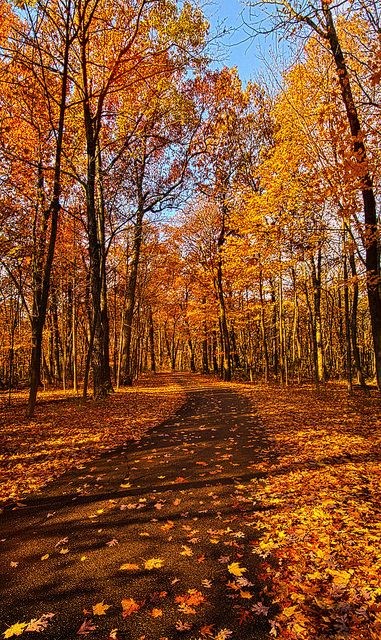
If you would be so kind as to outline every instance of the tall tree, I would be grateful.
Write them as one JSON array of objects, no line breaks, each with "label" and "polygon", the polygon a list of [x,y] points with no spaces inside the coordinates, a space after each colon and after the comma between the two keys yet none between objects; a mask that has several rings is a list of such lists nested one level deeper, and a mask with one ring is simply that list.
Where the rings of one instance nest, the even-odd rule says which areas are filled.
[{"label": "tall tree", "polygon": [[302,28],[312,31],[318,38],[324,48],[328,49],[336,72],[336,81],[339,85],[343,105],[350,134],[350,149],[352,153],[352,161],[357,170],[357,184],[362,198],[364,218],[363,234],[365,247],[367,278],[367,291],[372,329],[373,344],[376,366],[377,387],[381,390],[381,294],[380,271],[380,246],[378,238],[378,224],[375,194],[366,141],[366,132],[362,125],[355,97],[348,59],[343,49],[338,24],[339,10],[332,8],[330,0],[308,0],[302,4],[289,0],[261,0],[257,2],[250,2],[251,7],[270,7],[275,28],[293,33]]},{"label": "tall tree", "polygon": [[[3,50],[7,63],[7,75],[14,74],[19,78],[11,84],[15,89],[14,98],[24,104],[19,90],[21,78],[29,85],[30,89],[24,111],[19,112],[18,117],[26,122],[35,140],[35,145],[32,157],[23,157],[27,167],[34,167],[36,189],[33,226],[32,283],[33,299],[30,312],[32,340],[30,366],[30,389],[27,412],[28,417],[33,416],[40,379],[43,330],[45,324],[57,234],[59,213],[61,208],[62,168],[65,119],[68,96],[69,53],[73,38],[73,5],[71,0],[58,0],[54,2],[40,3],[33,9],[25,5],[17,24],[10,33]],[[5,144],[4,150],[8,158],[12,158],[13,150]]]}]

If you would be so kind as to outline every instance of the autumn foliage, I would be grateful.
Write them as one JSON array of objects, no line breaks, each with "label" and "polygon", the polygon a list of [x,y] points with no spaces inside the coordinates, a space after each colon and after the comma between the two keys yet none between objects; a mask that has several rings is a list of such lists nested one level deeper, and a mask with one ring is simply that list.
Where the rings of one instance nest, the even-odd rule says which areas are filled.
[{"label": "autumn foliage", "polygon": [[[3,422],[0,468],[5,517],[20,509],[30,493],[43,491],[66,471],[104,463],[103,452],[117,456],[167,418],[169,446],[163,455],[139,451],[139,462],[148,474],[152,464],[167,464],[173,474],[161,493],[179,491],[172,499],[156,498],[154,482],[167,479],[159,470],[144,496],[118,505],[115,500],[79,517],[92,520],[111,512],[111,521],[125,511],[152,510],[146,526],[133,530],[130,555],[119,553],[116,533],[104,544],[115,552],[117,579],[128,576],[135,586],[112,601],[105,593],[78,610],[73,635],[109,634],[108,640],[119,640],[118,629],[101,622],[114,616],[127,625],[152,624],[158,637],[227,640],[240,628],[291,640],[342,638],[374,640],[381,636],[377,503],[379,496],[379,396],[381,385],[381,249],[379,224],[381,159],[381,76],[380,13],[376,0],[361,0],[335,5],[325,0],[251,0],[246,18],[253,35],[271,31],[299,46],[275,81],[242,82],[238,69],[216,64],[213,57],[215,35],[198,3],[191,0],[0,0],[0,393]],[[57,612],[52,609],[6,621],[5,638],[54,629]],[[205,502],[220,502],[229,513],[206,511],[205,518],[223,520],[200,531],[188,521],[198,499],[196,521]],[[184,421],[198,418],[193,450],[173,413],[185,402]],[[233,623],[209,621],[206,611],[224,598]],[[40,549],[34,559],[61,561],[72,549],[51,540],[55,552]],[[163,576],[175,556],[187,579]],[[154,597],[142,595],[137,587],[141,571],[154,589]],[[135,491],[127,476],[118,480],[118,490]],[[198,398],[205,400],[211,429],[204,423]],[[231,417],[228,426],[214,421],[220,409]],[[194,487],[187,486],[186,467],[192,465]],[[209,491],[202,484],[221,477],[223,481]],[[159,536],[163,549],[150,546],[149,536]],[[219,404],[219,393],[237,408]],[[94,564],[106,570],[102,553]],[[7,571],[23,563],[11,559]],[[155,517],[163,509],[165,522]]]}]

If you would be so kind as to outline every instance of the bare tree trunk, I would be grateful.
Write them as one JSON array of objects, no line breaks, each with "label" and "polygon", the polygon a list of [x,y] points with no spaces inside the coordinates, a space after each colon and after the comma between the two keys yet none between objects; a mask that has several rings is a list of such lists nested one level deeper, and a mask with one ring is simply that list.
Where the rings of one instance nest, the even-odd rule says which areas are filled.
[{"label": "bare tree trunk", "polygon": [[155,340],[154,342],[155,336],[153,318],[152,309],[153,308],[149,307],[148,315],[149,331],[149,342],[150,362],[150,366],[151,372],[156,373],[156,369],[155,348]]},{"label": "bare tree trunk", "polygon": [[353,389],[352,372],[352,355],[351,340],[350,317],[349,291],[348,280],[348,269],[345,238],[345,230],[344,228],[343,245],[343,265],[344,287],[344,299],[345,335],[346,351],[345,349],[346,357],[346,372],[348,393],[351,393]]},{"label": "bare tree trunk", "polygon": [[144,169],[136,164],[136,179],[138,191],[138,207],[134,229],[134,236],[131,261],[131,265],[126,294],[126,303],[124,316],[123,333],[123,346],[121,374],[121,384],[128,386],[132,385],[133,379],[131,357],[131,343],[133,319],[135,306],[136,294],[143,230],[144,205],[143,202],[143,189],[142,178]]},{"label": "bare tree trunk", "polygon": [[316,359],[315,363],[316,373],[315,377],[317,384],[323,383],[325,379],[324,366],[324,356],[322,336],[321,303],[321,280],[322,258],[322,253],[319,247],[317,259],[317,264],[313,256],[311,258],[311,270],[313,290],[313,307],[314,311],[313,316],[314,338],[316,346]]},{"label": "bare tree trunk", "polygon": [[227,320],[225,299],[223,287],[222,249],[225,239],[225,214],[223,211],[223,218],[220,233],[218,239],[218,247],[217,270],[215,281],[215,286],[219,310],[219,321],[221,337],[222,357],[222,370],[221,372],[223,380],[230,381],[232,377],[230,340]]},{"label": "bare tree trunk", "polygon": [[[30,366],[31,378],[26,417],[30,418],[34,415],[37,393],[40,380],[43,328],[45,324],[51,277],[54,258],[60,207],[61,181],[61,164],[63,148],[64,122],[65,122],[67,91],[69,53],[71,42],[69,34],[71,22],[71,4],[69,0],[67,8],[67,14],[65,26],[65,37],[62,70],[58,125],[56,135],[56,142],[54,168],[53,194],[50,204],[45,210],[43,216],[43,234],[38,243],[38,249],[34,259],[33,268],[33,300],[32,323],[32,342]],[[41,162],[39,168],[39,193],[43,193],[43,171]],[[49,221],[50,222],[49,239],[45,242]]]},{"label": "bare tree trunk", "polygon": [[262,348],[264,363],[264,377],[266,384],[269,379],[269,359],[267,339],[266,331],[265,312],[265,308],[263,292],[263,278],[262,269],[260,269],[259,278],[259,289],[261,309],[260,322],[262,344]]}]

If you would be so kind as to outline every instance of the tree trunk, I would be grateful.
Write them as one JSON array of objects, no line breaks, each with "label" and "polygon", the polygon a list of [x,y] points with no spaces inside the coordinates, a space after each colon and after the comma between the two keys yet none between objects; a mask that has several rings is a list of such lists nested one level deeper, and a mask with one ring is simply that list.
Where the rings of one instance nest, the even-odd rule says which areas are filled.
[{"label": "tree trunk", "polygon": [[155,344],[154,340],[155,336],[153,320],[152,308],[150,306],[148,314],[149,332],[149,342],[150,362],[150,366],[151,372],[156,373],[156,369],[155,348]]},{"label": "tree trunk", "polygon": [[365,146],[363,134],[356,105],[353,97],[349,75],[343,52],[340,44],[329,3],[322,0],[322,7],[325,18],[328,42],[335,62],[338,80],[352,138],[353,157],[360,171],[360,178],[361,182],[360,189],[362,194],[365,223],[364,241],[366,254],[365,258],[367,277],[367,292],[371,322],[373,343],[376,367],[376,377],[378,389],[381,390],[381,305],[380,282],[380,250],[378,238],[376,200],[374,192],[372,178],[369,171],[367,153]]},{"label": "tree trunk", "polygon": [[316,347],[315,373],[315,377],[317,384],[323,383],[325,379],[324,368],[324,356],[322,334],[321,305],[321,275],[322,255],[321,250],[319,247],[316,265],[314,257],[311,258],[311,269],[313,289],[313,306],[314,312],[313,317],[314,339]]},{"label": "tree trunk", "polygon": [[263,291],[263,280],[262,269],[260,269],[259,278],[259,289],[261,309],[260,320],[261,337],[262,343],[262,348],[264,363],[264,377],[266,384],[269,380],[269,358],[267,340],[266,330],[265,315],[265,309]]},{"label": "tree trunk", "polygon": [[121,378],[121,384],[128,386],[132,385],[133,379],[131,357],[131,343],[133,319],[135,306],[136,294],[143,230],[143,224],[144,210],[142,188],[142,170],[136,166],[136,170],[138,191],[138,207],[134,229],[134,236],[131,261],[130,273],[128,281],[126,296],[126,304],[124,316],[123,333],[122,375]]},{"label": "tree trunk", "polygon": [[360,352],[358,344],[357,327],[357,319],[358,305],[359,291],[355,258],[354,250],[350,247],[349,256],[349,263],[351,270],[351,274],[353,281],[353,294],[350,324],[350,328],[352,345],[353,355],[359,383],[362,389],[368,392],[368,388],[366,384],[361,362]]},{"label": "tree trunk", "polygon": [[221,372],[223,380],[230,381],[232,377],[231,361],[230,342],[226,311],[225,299],[223,287],[222,249],[225,239],[225,213],[223,213],[223,217],[221,229],[218,240],[217,274],[214,282],[216,291],[219,310],[219,321],[221,338],[222,356],[222,370]]},{"label": "tree trunk", "polygon": [[[65,41],[62,67],[61,88],[58,125],[56,133],[56,140],[52,197],[49,207],[44,210],[43,219],[43,233],[38,242],[38,249],[34,259],[33,270],[33,300],[32,323],[32,343],[30,365],[30,389],[26,413],[26,417],[30,418],[34,415],[37,393],[40,382],[42,339],[50,288],[51,275],[55,251],[60,205],[61,183],[61,163],[63,148],[64,122],[65,122],[69,53],[71,43],[69,35],[71,20],[69,2],[65,27]],[[43,175],[42,164],[40,164],[38,178],[40,194],[43,198]],[[49,220],[50,222],[49,238],[46,243]]]},{"label": "tree trunk", "polygon": [[345,235],[344,233],[343,262],[344,290],[345,330],[345,341],[346,347],[345,351],[346,359],[346,372],[348,393],[351,393],[353,389],[352,372],[352,354],[351,341],[350,318],[349,290],[348,283],[348,268],[346,251],[345,240]]},{"label": "tree trunk", "polygon": [[206,297],[203,297],[202,301],[203,309],[204,307],[203,314],[203,321],[202,326],[203,330],[202,345],[202,374],[209,374],[208,346],[208,335],[206,317],[205,313]]}]

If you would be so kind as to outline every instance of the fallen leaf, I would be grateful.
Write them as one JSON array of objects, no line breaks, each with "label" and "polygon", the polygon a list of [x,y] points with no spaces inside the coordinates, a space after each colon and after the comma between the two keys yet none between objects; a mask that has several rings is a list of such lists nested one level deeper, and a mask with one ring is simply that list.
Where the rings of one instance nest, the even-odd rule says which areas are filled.
[{"label": "fallen leaf", "polygon": [[230,637],[232,636],[233,632],[230,630],[226,628],[224,628],[220,630],[215,637],[214,640],[225,640]]},{"label": "fallen leaf", "polygon": [[95,625],[94,624],[92,620],[86,618],[80,627],[77,632],[77,635],[86,635],[90,633],[92,631],[96,630],[97,626]]},{"label": "fallen leaf", "polygon": [[188,546],[184,545],[182,545],[182,549],[183,549],[180,553],[180,555],[186,556],[188,557],[193,556],[193,552]]},{"label": "fallen leaf", "polygon": [[109,540],[111,541],[106,542],[106,546],[112,547],[118,545],[119,543],[119,541],[118,540],[114,538],[115,539]]},{"label": "fallen leaf", "polygon": [[176,630],[181,632],[191,630],[193,625],[192,624],[187,622],[183,622],[179,620],[179,621],[176,622],[175,626]]},{"label": "fallen leaf", "polygon": [[93,614],[96,615],[100,616],[102,615],[106,615],[106,611],[112,606],[107,604],[106,605],[103,601],[96,604],[92,606]]},{"label": "fallen leaf", "polygon": [[153,569],[160,568],[163,566],[164,562],[161,558],[152,558],[148,560],[147,560],[144,565],[145,569],[151,570]]},{"label": "fallen leaf", "polygon": [[22,622],[17,622],[6,630],[3,634],[5,638],[9,638],[13,636],[20,636],[28,625],[28,623]]},{"label": "fallen leaf", "polygon": [[141,605],[132,598],[126,598],[128,599],[124,599],[121,601],[122,609],[122,614],[123,618],[125,618],[131,615],[135,612],[139,610]]},{"label": "fallen leaf", "polygon": [[247,569],[242,567],[240,567],[238,562],[234,562],[230,564],[227,566],[229,572],[233,575],[238,576],[236,577],[241,577],[243,573],[247,571]]},{"label": "fallen leaf", "polygon": [[124,571],[134,571],[139,569],[139,565],[138,564],[130,563],[123,563],[119,568],[119,570]]},{"label": "fallen leaf", "polygon": [[50,620],[54,617],[55,613],[47,613],[49,614],[44,614],[38,619],[32,619],[28,624],[25,630],[25,631],[30,632],[40,632],[46,629]]}]

